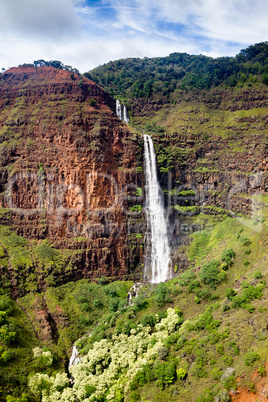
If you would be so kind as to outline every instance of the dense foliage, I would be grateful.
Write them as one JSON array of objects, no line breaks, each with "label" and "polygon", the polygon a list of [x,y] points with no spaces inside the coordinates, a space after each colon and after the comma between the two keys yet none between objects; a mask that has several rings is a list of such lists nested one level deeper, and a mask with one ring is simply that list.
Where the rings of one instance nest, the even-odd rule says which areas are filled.
[{"label": "dense foliage", "polygon": [[94,343],[93,347],[83,359],[81,363],[71,368],[71,373],[75,381],[72,389],[68,388],[69,383],[67,375],[59,374],[55,377],[50,377],[46,374],[37,374],[30,379],[29,385],[33,393],[37,395],[42,395],[42,401],[75,401],[77,397],[80,401],[95,401],[102,397],[105,400],[123,401],[131,389],[136,389],[141,382],[145,383],[146,379],[137,377],[137,374],[144,371],[144,366],[149,365],[148,369],[152,372],[151,367],[154,363],[154,373],[151,373],[152,379],[156,377],[163,384],[170,384],[174,382],[176,378],[176,361],[166,363],[160,360],[166,359],[164,355],[159,356],[164,346],[164,342],[167,337],[174,332],[178,325],[179,321],[179,317],[174,309],[169,308],[167,311],[167,317],[163,319],[156,324],[154,333],[152,335],[150,326],[138,325],[137,329],[132,329],[129,336],[124,334],[114,335],[111,340],[105,339]]},{"label": "dense foliage", "polygon": [[64,65],[61,61],[55,60],[46,61],[42,59],[38,59],[40,60],[37,60],[32,63],[26,63],[18,66],[21,67],[36,67],[34,68],[40,67],[49,66],[64,70],[70,71],[70,72],[79,74],[79,70],[69,65]]},{"label": "dense foliage", "polygon": [[251,85],[258,80],[262,80],[266,85],[268,82],[268,41],[251,46],[243,50],[235,57],[225,57],[213,58],[201,55],[191,55],[184,53],[172,53],[168,57],[144,58],[145,59],[133,58],[123,59],[107,63],[88,72],[85,75],[108,90],[114,95],[119,96],[138,97],[148,97],[155,95],[168,96],[177,90],[198,89],[207,89],[221,85],[233,87],[239,82],[243,83],[247,82]]}]

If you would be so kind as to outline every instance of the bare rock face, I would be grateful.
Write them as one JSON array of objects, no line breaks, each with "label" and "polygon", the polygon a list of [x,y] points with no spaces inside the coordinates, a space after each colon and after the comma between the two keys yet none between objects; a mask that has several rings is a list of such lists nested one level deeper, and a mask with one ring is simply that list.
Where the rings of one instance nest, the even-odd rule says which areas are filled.
[{"label": "bare rock face", "polygon": [[[87,277],[113,276],[121,278],[129,274],[129,267],[137,266],[141,261],[140,245],[136,242],[130,250],[128,246],[128,223],[130,216],[128,205],[128,196],[143,178],[137,172],[139,154],[139,141],[115,115],[115,100],[101,88],[85,77],[50,67],[26,68],[12,68],[0,77],[0,174],[1,206],[10,209],[12,218],[9,222],[16,233],[29,239],[39,239],[49,238],[57,248],[69,250],[74,268],[68,272],[64,270],[56,275],[56,283]],[[45,288],[45,273],[41,273],[39,280],[40,290]]]}]

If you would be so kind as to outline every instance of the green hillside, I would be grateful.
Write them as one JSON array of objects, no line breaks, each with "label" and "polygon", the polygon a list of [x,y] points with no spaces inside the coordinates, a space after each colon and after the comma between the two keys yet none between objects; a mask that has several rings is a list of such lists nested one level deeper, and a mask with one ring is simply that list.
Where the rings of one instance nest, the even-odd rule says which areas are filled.
[{"label": "green hillside", "polygon": [[229,87],[233,87],[246,84],[252,86],[258,82],[262,82],[268,85],[268,42],[263,42],[249,47],[243,50],[235,57],[227,57],[213,58],[201,55],[197,56],[184,53],[173,53],[166,57],[146,58],[142,59],[136,58],[123,59],[107,63],[88,72],[85,75],[108,90],[113,96],[121,96],[125,98],[137,98],[159,96],[170,97],[170,95],[193,89],[208,89],[222,85]]}]

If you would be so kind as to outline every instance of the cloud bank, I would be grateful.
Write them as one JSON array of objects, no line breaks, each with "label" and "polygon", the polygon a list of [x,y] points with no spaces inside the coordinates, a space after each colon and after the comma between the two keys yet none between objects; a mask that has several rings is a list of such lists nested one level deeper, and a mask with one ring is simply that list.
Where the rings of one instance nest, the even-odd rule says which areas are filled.
[{"label": "cloud bank", "polygon": [[0,5],[0,60],[5,68],[39,59],[51,60],[56,59],[76,67],[83,72],[109,61],[127,57],[148,57],[165,56],[172,52],[186,52],[192,54],[206,54],[211,56],[234,55],[247,46],[268,39],[268,26],[267,22],[268,8],[267,0],[188,0],[137,0],[32,0],[1,0]]}]

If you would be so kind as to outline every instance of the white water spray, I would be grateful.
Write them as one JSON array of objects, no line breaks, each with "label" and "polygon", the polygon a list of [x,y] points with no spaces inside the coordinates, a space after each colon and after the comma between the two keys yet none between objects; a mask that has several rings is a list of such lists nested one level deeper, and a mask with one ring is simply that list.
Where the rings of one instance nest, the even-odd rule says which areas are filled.
[{"label": "white water spray", "polygon": [[129,122],[129,118],[126,107],[123,102],[123,120],[127,125]]},{"label": "white water spray", "polygon": [[129,122],[129,118],[128,113],[126,107],[123,102],[122,106],[120,102],[117,98],[116,103],[116,114],[118,117],[120,119],[126,123],[127,125]]},{"label": "white water spray", "polygon": [[144,279],[153,283],[159,283],[171,278],[170,267],[170,249],[168,244],[167,223],[164,212],[164,205],[161,192],[161,188],[158,183],[157,177],[156,156],[154,149],[152,140],[150,136],[144,134],[145,171],[146,175],[146,184],[145,188],[146,196],[147,237],[149,241],[146,258],[145,265]]},{"label": "white water spray", "polygon": [[81,357],[79,356],[79,352],[77,348],[75,347],[77,346],[73,346],[72,353],[71,357],[69,361],[69,370],[72,365],[76,365],[81,362]]},{"label": "white water spray", "polygon": [[118,118],[122,120],[122,109],[120,101],[117,99],[116,100],[116,114],[118,117]]}]

